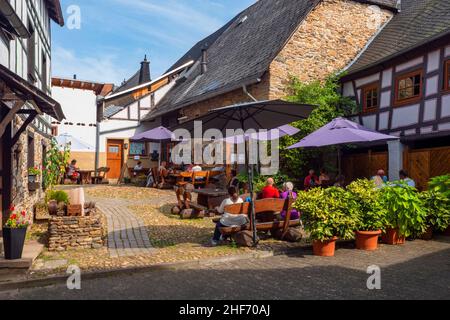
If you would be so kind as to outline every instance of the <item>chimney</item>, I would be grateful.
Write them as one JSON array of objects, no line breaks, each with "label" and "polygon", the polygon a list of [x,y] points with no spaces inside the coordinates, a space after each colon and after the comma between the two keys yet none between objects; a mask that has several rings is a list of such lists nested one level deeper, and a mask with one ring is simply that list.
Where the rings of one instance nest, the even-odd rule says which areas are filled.
[{"label": "chimney", "polygon": [[77,80],[77,75],[75,73],[73,76],[73,80]]},{"label": "chimney", "polygon": [[206,73],[207,71],[207,63],[208,65],[207,56],[207,49],[205,48],[202,49],[201,66],[201,73],[202,75]]},{"label": "chimney", "polygon": [[141,62],[141,66],[139,78],[139,84],[145,83],[151,81],[150,67],[150,63],[147,59],[147,55],[145,55],[144,59],[145,60]]}]

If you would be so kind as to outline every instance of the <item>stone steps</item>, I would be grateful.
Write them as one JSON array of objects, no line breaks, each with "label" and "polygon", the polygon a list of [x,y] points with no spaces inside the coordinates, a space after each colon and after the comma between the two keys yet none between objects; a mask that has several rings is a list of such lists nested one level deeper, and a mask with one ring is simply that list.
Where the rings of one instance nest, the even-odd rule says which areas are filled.
[{"label": "stone steps", "polygon": [[[37,257],[38,257],[44,248],[44,245],[39,243],[35,241],[30,241],[25,244],[23,251],[22,259],[14,260],[5,260],[2,252],[0,256],[0,282],[11,281],[20,279],[26,276],[29,270],[32,266]],[[2,250],[3,252],[3,238],[0,238]]]}]

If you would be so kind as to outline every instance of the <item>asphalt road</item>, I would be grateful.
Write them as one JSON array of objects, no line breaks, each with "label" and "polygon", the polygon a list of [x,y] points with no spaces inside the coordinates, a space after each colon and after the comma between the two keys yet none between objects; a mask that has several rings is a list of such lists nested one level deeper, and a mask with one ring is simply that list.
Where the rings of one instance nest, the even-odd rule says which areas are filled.
[{"label": "asphalt road", "polygon": [[[290,256],[279,256],[263,259],[252,259],[193,267],[177,268],[127,274],[91,280],[81,280],[81,290],[68,290],[64,283],[56,284],[44,288],[18,289],[0,293],[0,299],[161,299],[165,300],[180,299],[250,299],[254,300],[265,299],[414,299],[450,299],[450,240],[442,239],[438,241],[427,242],[421,241],[408,242],[405,246],[383,246],[376,252],[364,252],[346,248],[338,250],[335,258],[325,258],[313,257],[309,251],[299,252]],[[380,268],[381,290],[371,290],[367,289],[367,281],[370,276],[366,270],[374,264]]]}]

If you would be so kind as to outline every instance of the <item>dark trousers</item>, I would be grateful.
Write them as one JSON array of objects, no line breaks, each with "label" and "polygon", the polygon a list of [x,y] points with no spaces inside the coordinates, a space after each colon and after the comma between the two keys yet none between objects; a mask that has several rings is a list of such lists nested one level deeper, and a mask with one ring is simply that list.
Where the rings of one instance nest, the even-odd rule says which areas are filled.
[{"label": "dark trousers", "polygon": [[220,228],[225,227],[224,225],[219,222],[216,225],[216,226],[213,238],[214,241],[220,241],[221,235],[222,235],[220,231]]}]

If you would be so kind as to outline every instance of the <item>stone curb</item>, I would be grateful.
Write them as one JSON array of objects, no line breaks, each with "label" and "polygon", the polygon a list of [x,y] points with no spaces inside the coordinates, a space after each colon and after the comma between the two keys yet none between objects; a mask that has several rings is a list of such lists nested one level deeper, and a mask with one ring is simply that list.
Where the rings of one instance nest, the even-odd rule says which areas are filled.
[{"label": "stone curb", "polygon": [[[221,263],[252,259],[263,259],[271,257],[293,253],[297,253],[300,251],[311,249],[311,245],[299,246],[301,247],[260,251],[247,254],[238,255],[223,257],[181,262],[160,264],[156,265],[139,267],[119,268],[103,271],[83,272],[81,278],[85,280],[99,279],[121,275],[167,270],[171,270],[186,267],[204,266],[207,265]],[[0,283],[0,292],[8,291],[18,289],[23,289],[41,287],[45,287],[60,284],[64,284],[67,280],[69,275],[59,275],[42,278],[12,282]]]}]

